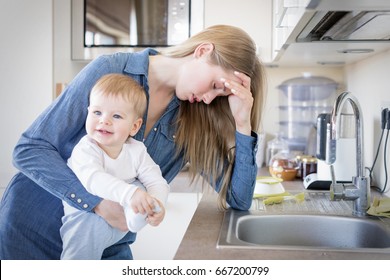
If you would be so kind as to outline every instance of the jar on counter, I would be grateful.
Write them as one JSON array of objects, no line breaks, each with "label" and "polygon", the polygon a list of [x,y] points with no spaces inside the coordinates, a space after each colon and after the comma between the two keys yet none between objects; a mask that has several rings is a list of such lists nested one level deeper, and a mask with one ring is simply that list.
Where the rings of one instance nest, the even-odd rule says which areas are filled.
[{"label": "jar on counter", "polygon": [[317,158],[312,156],[301,156],[300,159],[299,165],[299,169],[298,173],[300,173],[302,180],[308,175],[313,173],[317,173]]},{"label": "jar on counter", "polygon": [[269,167],[269,171],[272,177],[286,181],[290,181],[295,179],[297,173],[298,167],[298,165],[296,161],[296,155],[293,153],[286,150],[285,150],[278,153],[271,158]]},{"label": "jar on counter", "polygon": [[287,142],[283,139],[282,134],[279,132],[278,132],[273,139],[267,142],[266,155],[266,166],[268,166],[270,165],[270,161],[276,154],[285,150],[288,150],[288,146]]}]

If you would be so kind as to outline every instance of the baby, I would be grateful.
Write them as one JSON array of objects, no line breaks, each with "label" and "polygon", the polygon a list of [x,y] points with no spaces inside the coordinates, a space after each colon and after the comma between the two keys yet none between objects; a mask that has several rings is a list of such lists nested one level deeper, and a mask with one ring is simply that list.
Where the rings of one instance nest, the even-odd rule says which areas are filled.
[{"label": "baby", "polygon": [[[163,219],[165,214],[164,206],[169,192],[169,186],[161,174],[159,167],[148,154],[144,144],[132,138],[140,129],[147,104],[146,96],[142,87],[130,77],[122,74],[111,74],[101,77],[91,91],[86,126],[87,135],[82,138],[74,148],[71,156],[68,160],[68,164],[85,188],[91,193],[104,199],[117,202],[124,207],[128,229],[133,232],[137,232],[149,223],[154,226],[159,225]],[[64,211],[63,224],[60,231],[63,242],[62,259],[100,259],[105,248],[115,244],[127,234],[112,227],[101,217],[93,213],[76,209],[64,202]]]}]

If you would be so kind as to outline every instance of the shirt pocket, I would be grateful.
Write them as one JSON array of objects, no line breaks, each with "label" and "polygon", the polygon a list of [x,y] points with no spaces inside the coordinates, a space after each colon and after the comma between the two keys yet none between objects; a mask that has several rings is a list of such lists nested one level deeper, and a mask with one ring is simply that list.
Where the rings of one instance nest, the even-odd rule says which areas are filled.
[{"label": "shirt pocket", "polygon": [[153,141],[147,143],[147,147],[148,151],[152,158],[162,169],[166,167],[171,165],[176,152],[175,139],[175,126],[167,123],[165,124],[160,124],[156,130],[153,137]]},{"label": "shirt pocket", "polygon": [[161,130],[161,134],[164,136],[165,140],[169,142],[170,144],[174,144],[176,135],[176,126],[172,124],[161,124],[160,126]]}]

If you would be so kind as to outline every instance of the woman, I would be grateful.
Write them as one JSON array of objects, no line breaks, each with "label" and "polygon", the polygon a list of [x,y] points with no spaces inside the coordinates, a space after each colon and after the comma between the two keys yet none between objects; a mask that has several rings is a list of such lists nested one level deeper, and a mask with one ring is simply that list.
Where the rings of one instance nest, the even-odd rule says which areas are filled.
[{"label": "woman", "polygon": [[[87,114],[88,99],[91,88],[100,77],[109,73],[122,73],[130,76],[146,89],[148,105],[141,128],[134,138],[144,141],[152,158],[160,167],[164,177],[169,183],[186,163],[190,163],[191,175],[203,174],[219,193],[219,204],[221,208],[230,207],[243,210],[250,208],[257,171],[255,160],[257,141],[257,132],[263,100],[264,71],[256,53],[256,46],[249,36],[241,29],[230,26],[219,25],[208,28],[179,45],[167,49],[160,54],[150,48],[137,53],[120,53],[102,56],[94,60],[80,72],[56,101],[46,109],[22,136],[14,150],[14,164],[21,171],[11,181],[3,197],[0,207],[0,259],[59,259],[62,247],[59,230],[63,213],[61,200],[81,210],[94,212],[102,217],[112,226],[125,231],[126,227],[123,210],[119,205],[89,194],[65,163],[76,143],[86,134],[84,125]],[[105,250],[103,259],[132,259],[129,246],[135,239],[135,233],[129,233],[121,241]]]}]

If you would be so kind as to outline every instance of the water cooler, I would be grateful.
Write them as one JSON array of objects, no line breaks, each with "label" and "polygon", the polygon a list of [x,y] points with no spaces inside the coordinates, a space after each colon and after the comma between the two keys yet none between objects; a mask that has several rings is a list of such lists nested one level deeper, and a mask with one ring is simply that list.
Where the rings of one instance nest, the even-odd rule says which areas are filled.
[{"label": "water cooler", "polygon": [[278,86],[279,92],[279,131],[287,144],[290,151],[298,151],[304,154],[309,154],[314,155],[316,142],[316,131],[317,116],[322,113],[330,113],[335,99],[338,85],[336,82],[329,78],[305,74],[301,77],[293,78],[285,81]]}]

